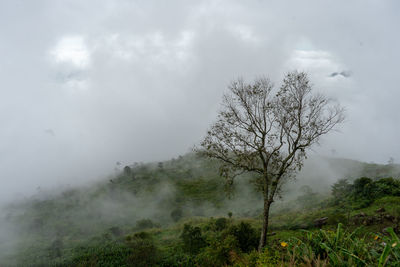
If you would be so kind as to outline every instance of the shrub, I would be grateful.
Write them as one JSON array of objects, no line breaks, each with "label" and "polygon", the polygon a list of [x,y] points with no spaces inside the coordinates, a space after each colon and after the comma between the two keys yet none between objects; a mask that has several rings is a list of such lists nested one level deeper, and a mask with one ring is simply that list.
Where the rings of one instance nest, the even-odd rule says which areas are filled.
[{"label": "shrub", "polygon": [[372,184],[372,179],[366,177],[362,177],[357,179],[356,179],[353,184],[353,187],[354,195],[358,197],[369,198],[373,197],[372,196],[373,187]]},{"label": "shrub", "polygon": [[341,202],[347,198],[351,192],[352,188],[352,186],[348,181],[347,179],[339,179],[332,187],[332,194],[335,200],[336,203]]},{"label": "shrub", "polygon": [[383,178],[378,180],[373,183],[374,189],[374,197],[375,199],[381,197],[390,195],[391,196],[400,196],[400,181],[396,180],[392,178]]},{"label": "shrub", "polygon": [[126,176],[130,176],[132,174],[132,170],[129,166],[125,166],[123,170],[123,171]]},{"label": "shrub", "polygon": [[150,235],[144,232],[134,234],[133,238],[128,241],[127,242],[128,247],[131,248],[131,252],[127,259],[127,263],[131,266],[156,266],[159,259],[159,253]]},{"label": "shrub", "polygon": [[221,217],[223,218],[213,219],[215,218],[211,217],[207,224],[204,226],[204,230],[208,231],[212,231],[217,232],[221,231],[227,228],[229,223],[229,220],[225,218]]},{"label": "shrub", "polygon": [[230,233],[235,237],[238,242],[239,248],[244,252],[249,252],[252,250],[257,248],[259,240],[259,236],[258,231],[249,224],[249,223],[242,222],[238,225],[235,225],[230,228]]},{"label": "shrub", "polygon": [[380,237],[379,235],[372,236],[368,234],[361,235],[362,229],[361,227],[352,232],[346,231],[340,223],[335,231],[331,231],[321,230],[313,232],[306,231],[303,237],[299,239],[295,238],[290,239],[285,247],[287,247],[288,256],[287,260],[296,266],[305,264],[308,266],[314,266],[324,262],[331,266],[397,266],[400,259],[400,240],[391,228],[386,229],[391,236],[384,236]]},{"label": "shrub", "polygon": [[372,179],[365,177],[357,178],[352,185],[348,183],[345,179],[340,180],[332,186],[332,193],[334,197],[336,203],[347,201],[352,201],[351,205],[356,209],[360,208],[364,208],[370,206],[373,201],[379,198],[387,196],[400,196],[400,181],[392,178],[383,178],[373,181]]},{"label": "shrub", "polygon": [[167,250],[163,253],[163,258],[160,260],[159,265],[161,267],[189,267],[196,266],[195,257],[194,255],[187,254],[182,251],[182,249],[177,249],[179,248],[175,247],[174,248]]},{"label": "shrub", "polygon": [[[127,259],[131,253],[131,249],[124,244],[119,243],[115,242],[109,242],[96,246],[89,246],[81,247],[74,249],[72,254],[72,258],[65,258],[60,262],[54,265],[55,266],[127,266]],[[34,264],[30,266],[54,266],[48,262],[45,264]]]},{"label": "shrub", "polygon": [[328,215],[327,225],[338,225],[340,223],[347,224],[348,222],[348,217],[343,212],[337,211]]},{"label": "shrub", "polygon": [[259,253],[259,255],[254,266],[266,266],[271,267],[276,266],[280,266],[282,262],[281,256],[281,252],[277,250],[269,249],[268,248],[264,250],[263,253]]},{"label": "shrub", "polygon": [[184,227],[183,231],[180,237],[182,239],[184,246],[184,250],[189,253],[192,254],[197,254],[200,250],[201,249],[206,246],[206,243],[204,237],[202,236],[201,229],[198,227],[194,227],[188,224],[185,224]]},{"label": "shrub", "polygon": [[225,218],[218,218],[215,222],[215,229],[216,231],[220,231],[224,230],[227,226],[228,224],[228,220]]},{"label": "shrub", "polygon": [[238,247],[238,243],[235,237],[225,232],[219,232],[221,233],[216,233],[208,239],[209,245],[199,254],[197,258],[197,262],[199,266],[223,266],[232,265],[236,258],[238,258],[239,251]]}]

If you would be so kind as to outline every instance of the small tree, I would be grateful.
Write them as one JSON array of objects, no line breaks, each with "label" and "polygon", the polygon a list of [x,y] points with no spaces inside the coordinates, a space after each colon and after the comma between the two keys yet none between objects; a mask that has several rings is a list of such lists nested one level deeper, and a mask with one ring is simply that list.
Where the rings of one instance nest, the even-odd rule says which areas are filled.
[{"label": "small tree", "polygon": [[188,224],[185,224],[184,227],[183,231],[180,237],[182,239],[184,246],[184,250],[192,254],[197,254],[200,250],[202,247],[206,246],[206,242],[203,236],[202,237],[201,229],[198,227],[194,227]]},{"label": "small tree", "polygon": [[222,162],[221,175],[225,177],[228,185],[232,185],[235,177],[246,171],[255,174],[257,178],[255,184],[262,194],[264,202],[262,230],[259,245],[260,250],[266,245],[270,207],[275,198],[279,194],[282,184],[295,174],[302,166],[306,153],[306,149],[317,143],[320,136],[329,132],[338,124],[344,121],[344,110],[338,105],[334,105],[331,100],[320,94],[312,93],[312,88],[306,73],[294,71],[286,75],[280,88],[276,90],[272,83],[266,78],[256,79],[253,84],[248,84],[241,80],[233,81],[229,87],[230,92],[224,95],[222,108],[218,115],[217,121],[213,124],[201,144],[201,148],[196,149],[208,157],[217,159]]},{"label": "small tree", "polygon": [[123,170],[125,175],[130,176],[132,174],[132,170],[129,166],[125,166]]}]

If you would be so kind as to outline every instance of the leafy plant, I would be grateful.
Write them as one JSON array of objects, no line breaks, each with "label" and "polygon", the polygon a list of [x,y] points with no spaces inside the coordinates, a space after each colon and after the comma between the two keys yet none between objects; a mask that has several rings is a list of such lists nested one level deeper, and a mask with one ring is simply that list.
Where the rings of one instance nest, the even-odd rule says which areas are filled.
[{"label": "leafy plant", "polygon": [[183,231],[180,237],[182,239],[184,246],[184,250],[190,253],[191,254],[197,254],[200,250],[202,248],[206,246],[206,243],[204,237],[202,236],[201,229],[198,227],[194,227],[188,224],[185,224],[184,227]]},{"label": "leafy plant", "polygon": [[367,234],[361,234],[362,226],[351,232],[345,230],[342,224],[338,224],[336,231],[320,230],[315,232],[305,231],[304,238],[293,238],[288,241],[288,249],[289,261],[295,264],[302,264],[315,265],[317,261],[326,260],[330,266],[396,266],[400,259],[399,243],[399,239],[392,228],[388,228],[389,236],[383,238],[384,242],[378,241],[379,237],[375,236],[373,243],[371,236]]}]

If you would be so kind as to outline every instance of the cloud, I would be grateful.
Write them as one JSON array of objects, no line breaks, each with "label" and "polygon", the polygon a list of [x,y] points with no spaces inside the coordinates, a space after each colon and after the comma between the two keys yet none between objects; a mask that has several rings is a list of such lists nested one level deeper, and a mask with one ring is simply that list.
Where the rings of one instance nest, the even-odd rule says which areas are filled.
[{"label": "cloud", "polygon": [[342,71],[340,72],[334,72],[329,75],[329,77],[333,77],[340,76],[347,78],[351,76],[351,71]]},{"label": "cloud", "polygon": [[[0,2],[0,56],[2,60],[0,67],[0,119],[2,127],[0,134],[0,175],[2,179],[2,198],[33,191],[37,186],[56,187],[61,184],[80,183],[100,177],[112,170],[116,161],[128,164],[137,161],[163,160],[186,152],[202,137],[213,120],[219,107],[221,96],[230,80],[239,77],[250,80],[260,75],[268,75],[278,86],[283,74],[295,68],[308,71],[316,90],[322,92],[344,104],[347,108],[348,118],[340,133],[328,135],[314,152],[328,154],[335,148],[338,156],[370,161],[386,162],[389,157],[400,158],[397,142],[400,120],[396,109],[400,95],[396,78],[400,40],[396,32],[399,6],[396,1],[354,1],[343,6],[340,1],[322,3],[318,1],[302,2],[270,1],[205,1],[191,2],[179,0],[165,2],[159,1],[58,1],[42,0],[34,4],[29,1]],[[52,129],[56,135],[43,134],[44,129]],[[336,77],[327,77],[337,71]]]},{"label": "cloud", "polygon": [[88,49],[82,36],[63,36],[57,43],[55,47],[50,51],[51,56],[53,57],[55,62],[59,64],[62,63],[72,64],[75,68],[85,68],[89,65],[90,59],[90,53]]}]

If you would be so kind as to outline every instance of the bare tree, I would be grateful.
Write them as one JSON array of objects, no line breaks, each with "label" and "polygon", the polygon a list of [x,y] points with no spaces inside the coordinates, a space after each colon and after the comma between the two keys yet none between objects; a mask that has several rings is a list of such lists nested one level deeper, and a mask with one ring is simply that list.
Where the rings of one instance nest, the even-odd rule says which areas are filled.
[{"label": "bare tree", "polygon": [[223,98],[222,108],[218,115],[217,120],[211,127],[197,151],[211,158],[219,159],[222,163],[221,173],[226,179],[227,185],[232,185],[235,177],[245,172],[255,173],[256,180],[255,185],[263,195],[263,223],[259,246],[259,251],[266,245],[270,207],[274,200],[279,195],[282,184],[295,174],[302,167],[306,154],[306,149],[317,143],[320,136],[329,132],[338,124],[344,121],[344,109],[321,94],[313,93],[312,88],[306,73],[294,71],[286,75],[280,88],[276,89],[268,79],[264,78],[256,79],[253,84],[248,84],[241,80],[233,81],[229,87],[229,93],[225,94]]}]

